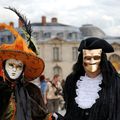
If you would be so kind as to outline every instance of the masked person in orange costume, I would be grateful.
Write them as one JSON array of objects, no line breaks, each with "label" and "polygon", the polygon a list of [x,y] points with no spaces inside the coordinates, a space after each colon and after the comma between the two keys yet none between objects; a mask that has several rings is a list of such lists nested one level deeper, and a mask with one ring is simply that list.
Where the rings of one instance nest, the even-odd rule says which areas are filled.
[{"label": "masked person in orange costume", "polygon": [[37,57],[33,51],[27,47],[27,45],[21,36],[10,26],[3,23],[4,24],[0,24],[0,26],[4,27],[4,28],[9,30],[13,33],[16,38],[16,40],[11,44],[4,44],[0,46],[0,67],[2,70],[2,77],[0,77],[0,120],[33,120],[44,119],[48,115],[47,110],[45,107],[39,88],[33,84],[28,81],[34,80],[37,77],[43,72],[44,68],[44,63],[42,59]]},{"label": "masked person in orange costume", "polygon": [[106,53],[110,53],[114,51],[111,45],[103,39],[98,38],[94,37],[91,37],[84,40],[82,40],[78,50],[80,52],[77,61],[73,67],[73,71],[67,78],[65,83],[64,92],[64,96],[66,108],[66,113],[64,117],[64,120],[120,120],[120,113],[119,115],[120,109],[120,78],[118,74],[113,66],[107,58]]},{"label": "masked person in orange costume", "polygon": [[[37,57],[36,53],[29,47],[28,46],[26,42],[15,29],[11,26],[7,25],[3,23],[0,23],[0,28],[3,29],[8,30],[14,35],[15,39],[15,41],[11,44],[2,44],[0,47],[0,67],[1,71],[0,78],[0,120],[53,120],[55,119],[52,115],[51,113],[48,113],[45,105],[40,91],[38,87],[32,83],[29,81],[31,81],[40,76],[44,69],[44,62],[41,58]],[[20,16],[20,15],[15,9],[9,8],[15,12]],[[35,46],[33,46],[35,44],[30,43],[32,44],[32,47],[35,51]],[[21,16],[21,21],[22,19],[24,23],[24,19]],[[31,38],[27,36],[29,39]]]}]

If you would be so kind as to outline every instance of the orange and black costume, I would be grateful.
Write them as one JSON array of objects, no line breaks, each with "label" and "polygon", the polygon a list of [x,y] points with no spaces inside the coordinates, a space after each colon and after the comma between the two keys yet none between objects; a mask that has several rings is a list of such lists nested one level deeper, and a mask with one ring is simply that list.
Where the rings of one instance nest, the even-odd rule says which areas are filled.
[{"label": "orange and black costume", "polygon": [[[0,95],[0,120],[52,120],[52,115],[48,113],[44,103],[43,100],[40,90],[37,86],[30,82],[31,81],[40,76],[44,69],[45,65],[44,66],[44,61],[35,54],[35,47],[31,40],[30,39],[31,37],[29,32],[31,31],[30,28],[30,24],[25,22],[24,25],[25,29],[24,30],[27,35],[28,39],[32,45],[32,49],[15,29],[11,26],[4,23],[0,23],[0,28],[8,30],[14,35],[15,39],[15,41],[11,44],[2,44],[0,47]],[[7,73],[5,69],[5,64],[7,59],[13,59],[23,61],[21,62],[25,65],[21,74],[17,79],[13,80],[11,80]],[[16,12],[17,12],[15,9],[9,8],[7,8]],[[24,20],[21,16],[21,21],[22,19],[24,23]]]},{"label": "orange and black costume", "polygon": [[[2,77],[0,77],[0,120],[18,120],[17,117],[21,117],[22,118],[18,118],[22,120],[23,120],[22,117],[16,114],[18,109],[18,114],[21,112],[17,107],[21,105],[21,106],[23,110],[24,114],[27,114],[28,110],[29,112],[28,116],[32,115],[31,116],[31,120],[51,120],[51,117],[49,113],[48,115],[47,109],[46,109],[42,98],[41,93],[38,87],[32,83],[28,82],[25,82],[23,85],[22,83],[18,85],[17,84],[14,87],[14,88],[10,86],[10,84],[6,82],[4,82]],[[25,110],[22,106],[24,104],[23,101],[27,101],[27,103],[25,107],[27,107],[26,112]],[[24,97],[24,94],[22,92],[20,93],[20,89],[24,89],[25,93],[26,93]],[[17,99],[16,97],[22,97],[22,101]],[[17,95],[17,91],[19,94],[20,95]],[[17,102],[20,102],[20,105],[18,105],[19,103]],[[25,100],[26,99],[28,100]]]}]

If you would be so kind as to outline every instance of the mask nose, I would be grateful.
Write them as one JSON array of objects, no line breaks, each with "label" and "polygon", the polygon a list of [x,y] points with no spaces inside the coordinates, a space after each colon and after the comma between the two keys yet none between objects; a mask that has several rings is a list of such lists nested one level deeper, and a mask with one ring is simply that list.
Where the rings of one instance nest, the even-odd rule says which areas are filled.
[{"label": "mask nose", "polygon": [[17,67],[15,65],[13,68],[14,73],[15,72],[17,71]]},{"label": "mask nose", "polygon": [[90,63],[92,64],[96,63],[95,62],[94,58],[91,58]]}]

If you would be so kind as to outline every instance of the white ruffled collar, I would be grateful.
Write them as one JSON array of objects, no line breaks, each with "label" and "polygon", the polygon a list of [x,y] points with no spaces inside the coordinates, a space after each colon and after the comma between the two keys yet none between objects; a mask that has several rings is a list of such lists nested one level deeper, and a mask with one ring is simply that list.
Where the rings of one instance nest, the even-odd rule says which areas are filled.
[{"label": "white ruffled collar", "polygon": [[98,93],[101,89],[101,87],[99,86],[102,82],[102,74],[99,74],[97,77],[93,78],[91,78],[85,75],[86,76],[82,76],[81,75],[80,80],[77,81],[76,85],[77,87],[76,92],[77,98],[76,96],[75,100],[78,105],[78,107],[82,108],[83,109],[91,108],[92,106],[92,105],[97,101],[95,100],[99,98],[99,94]]}]

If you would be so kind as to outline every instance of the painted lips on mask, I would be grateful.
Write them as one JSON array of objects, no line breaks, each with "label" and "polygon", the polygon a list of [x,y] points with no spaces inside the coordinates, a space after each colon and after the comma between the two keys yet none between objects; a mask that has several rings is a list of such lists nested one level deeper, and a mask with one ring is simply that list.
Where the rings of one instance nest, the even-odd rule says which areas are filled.
[{"label": "painted lips on mask", "polygon": [[96,63],[90,64],[84,63],[85,68],[89,71],[92,72],[98,71],[97,70],[99,67],[100,66]]}]

